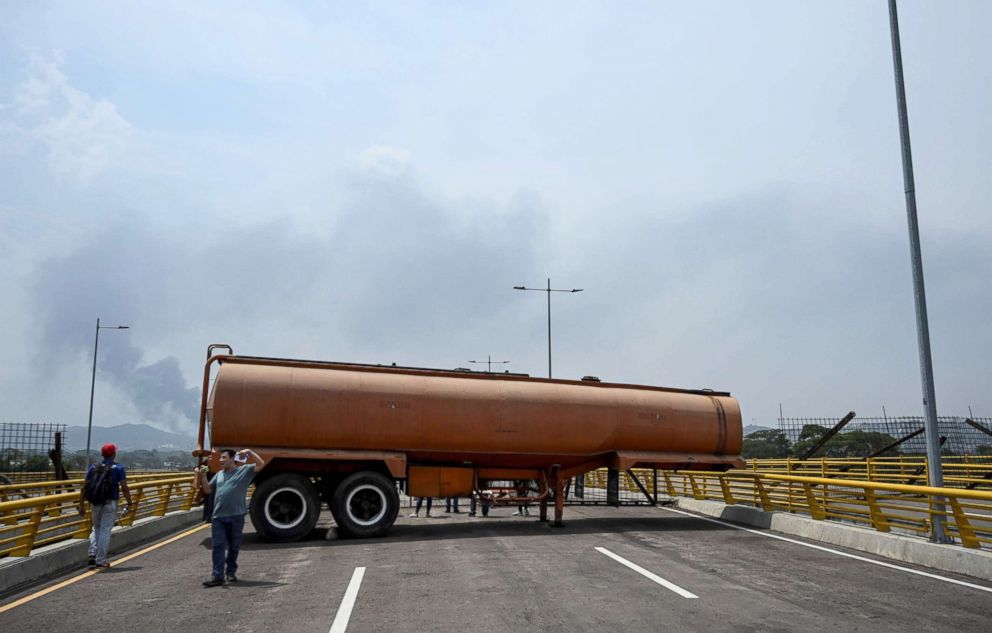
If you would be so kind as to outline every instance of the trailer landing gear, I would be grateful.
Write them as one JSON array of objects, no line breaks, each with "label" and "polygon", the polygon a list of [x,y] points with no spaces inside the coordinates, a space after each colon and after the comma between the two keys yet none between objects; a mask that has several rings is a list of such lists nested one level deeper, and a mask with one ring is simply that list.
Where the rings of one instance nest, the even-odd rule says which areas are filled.
[{"label": "trailer landing gear", "polygon": [[555,517],[552,526],[558,528],[563,527],[562,519],[564,506],[564,492],[566,484],[568,480],[564,480],[554,479],[555,493]]}]

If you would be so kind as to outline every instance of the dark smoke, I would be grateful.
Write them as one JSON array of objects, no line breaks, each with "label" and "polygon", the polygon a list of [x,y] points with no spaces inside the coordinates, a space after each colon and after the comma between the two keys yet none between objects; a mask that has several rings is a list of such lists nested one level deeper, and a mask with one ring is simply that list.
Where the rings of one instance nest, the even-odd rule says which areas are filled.
[{"label": "dark smoke", "polygon": [[101,372],[110,376],[121,390],[127,394],[144,419],[168,423],[176,431],[185,425],[176,423],[177,417],[189,422],[197,419],[200,399],[200,389],[187,386],[176,357],[170,356],[149,364],[142,364],[142,351],[129,343],[105,346],[106,351],[101,353],[99,361]]}]

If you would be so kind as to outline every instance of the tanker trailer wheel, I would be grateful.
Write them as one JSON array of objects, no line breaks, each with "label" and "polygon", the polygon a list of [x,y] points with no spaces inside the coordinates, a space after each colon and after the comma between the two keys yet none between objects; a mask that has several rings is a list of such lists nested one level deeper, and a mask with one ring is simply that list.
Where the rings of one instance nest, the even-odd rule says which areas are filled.
[{"label": "tanker trailer wheel", "polygon": [[268,478],[258,485],[251,499],[250,513],[252,522],[256,530],[264,537],[272,540],[285,542],[299,540],[311,532],[317,522],[320,511],[320,499],[317,491],[309,479],[301,475],[290,473],[282,473]]},{"label": "tanker trailer wheel", "polygon": [[362,538],[376,537],[385,534],[395,521],[399,511],[399,498],[394,481],[381,473],[370,471],[363,471],[351,475],[341,482],[334,493],[330,505],[339,529],[351,536]]}]

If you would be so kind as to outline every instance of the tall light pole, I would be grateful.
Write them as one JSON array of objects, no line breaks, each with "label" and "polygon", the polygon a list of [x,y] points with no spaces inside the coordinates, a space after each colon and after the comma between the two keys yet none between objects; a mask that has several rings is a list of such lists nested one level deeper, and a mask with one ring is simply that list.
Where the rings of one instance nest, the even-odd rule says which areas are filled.
[{"label": "tall light pole", "polygon": [[101,326],[99,317],[96,323],[96,328],[91,385],[91,392],[89,408],[89,414],[87,431],[86,454],[87,466],[91,465],[90,449],[93,407],[95,384],[95,377],[100,329],[129,329],[129,326],[118,325],[116,326]]},{"label": "tall light pole", "polygon": [[487,355],[487,361],[482,361],[470,360],[466,362],[477,364],[487,364],[487,373],[491,373],[491,365],[495,363],[498,364],[507,364],[511,362],[510,360],[494,361],[491,360],[491,355]]},{"label": "tall light pole", "polygon": [[575,293],[583,291],[583,289],[552,289],[550,285],[550,278],[547,278],[547,288],[530,288],[523,286],[515,286],[514,289],[519,290],[536,291],[547,292],[547,298],[548,334],[548,377],[552,378],[552,365],[551,310],[551,302],[550,298],[552,292],[556,292]]},{"label": "tall light pole", "polygon": [[[927,312],[915,192],[915,182],[913,170],[897,13],[896,0],[889,0],[889,13],[902,157],[905,197],[908,221],[915,301],[918,341],[925,413],[925,431],[928,472],[928,484],[933,487],[943,487],[943,481],[939,437]],[[944,531],[944,503],[936,503],[933,508],[930,541],[942,543],[950,541]]]}]

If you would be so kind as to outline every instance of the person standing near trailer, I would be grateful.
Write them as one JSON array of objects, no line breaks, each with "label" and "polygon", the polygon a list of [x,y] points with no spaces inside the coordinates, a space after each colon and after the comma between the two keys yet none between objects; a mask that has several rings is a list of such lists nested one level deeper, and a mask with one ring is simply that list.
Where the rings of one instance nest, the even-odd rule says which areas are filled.
[{"label": "person standing near trailer", "polygon": [[206,495],[213,495],[213,510],[211,523],[212,557],[212,577],[202,584],[208,587],[223,585],[226,581],[237,582],[238,557],[247,510],[245,502],[247,491],[257,470],[264,467],[266,461],[253,451],[246,449],[239,451],[224,449],[220,454],[220,469],[210,481],[203,469],[197,469],[197,475],[200,479],[200,485]]}]

